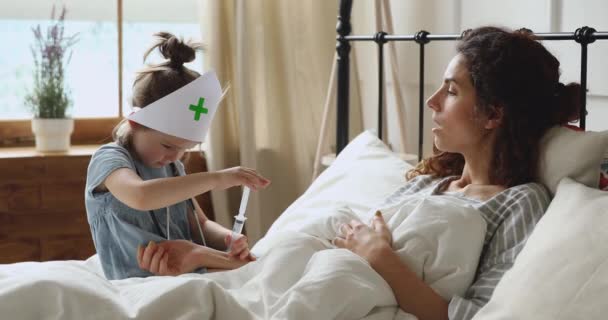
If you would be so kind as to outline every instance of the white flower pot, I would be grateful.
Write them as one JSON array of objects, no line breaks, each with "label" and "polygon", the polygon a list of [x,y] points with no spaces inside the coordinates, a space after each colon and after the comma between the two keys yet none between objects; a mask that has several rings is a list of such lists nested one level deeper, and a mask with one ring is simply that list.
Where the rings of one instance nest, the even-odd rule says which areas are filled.
[{"label": "white flower pot", "polygon": [[50,119],[34,118],[32,121],[32,130],[35,136],[36,151],[41,152],[64,152],[69,150],[70,144],[70,139],[74,126],[74,119]]}]

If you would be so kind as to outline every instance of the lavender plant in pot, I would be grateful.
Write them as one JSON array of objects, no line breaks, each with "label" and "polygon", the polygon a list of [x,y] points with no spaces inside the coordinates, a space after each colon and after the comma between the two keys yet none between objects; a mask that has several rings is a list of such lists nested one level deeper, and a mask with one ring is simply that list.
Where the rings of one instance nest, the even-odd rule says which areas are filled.
[{"label": "lavender plant in pot", "polygon": [[36,148],[38,152],[55,152],[68,151],[70,144],[70,139],[74,124],[73,118],[69,117],[67,112],[72,103],[65,82],[65,68],[69,63],[71,52],[67,56],[68,51],[77,41],[77,34],[66,36],[64,26],[66,11],[64,6],[59,16],[55,19],[55,7],[53,7],[50,24],[44,33],[39,24],[32,29],[35,39],[35,43],[31,48],[34,59],[34,86],[25,98],[25,103],[33,113],[32,130],[35,136]]}]

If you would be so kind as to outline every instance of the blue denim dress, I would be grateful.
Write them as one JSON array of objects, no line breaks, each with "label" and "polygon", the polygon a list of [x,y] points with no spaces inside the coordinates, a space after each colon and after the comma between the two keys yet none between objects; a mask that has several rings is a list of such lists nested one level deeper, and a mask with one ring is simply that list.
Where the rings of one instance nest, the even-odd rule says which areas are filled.
[{"label": "blue denim dress", "polygon": [[[175,162],[175,166],[170,165],[160,168],[151,168],[144,165],[133,157],[127,149],[115,143],[110,143],[103,146],[95,152],[90,161],[88,169],[85,191],[85,203],[88,222],[90,226],[95,247],[100,259],[106,278],[110,280],[121,279],[132,277],[145,277],[154,275],[139,268],[137,261],[137,245],[145,245],[150,241],[158,242],[166,240],[167,224],[167,209],[163,208],[147,212],[134,209],[122,203],[109,192],[100,192],[94,191],[113,171],[122,168],[129,168],[138,173],[143,180],[161,178],[174,176],[174,167],[179,175],[185,175],[183,164],[179,161]],[[181,239],[192,240],[188,215],[192,216],[192,210],[190,205],[186,200],[170,206],[169,232],[171,240]],[[196,272],[206,272],[203,267]]]}]

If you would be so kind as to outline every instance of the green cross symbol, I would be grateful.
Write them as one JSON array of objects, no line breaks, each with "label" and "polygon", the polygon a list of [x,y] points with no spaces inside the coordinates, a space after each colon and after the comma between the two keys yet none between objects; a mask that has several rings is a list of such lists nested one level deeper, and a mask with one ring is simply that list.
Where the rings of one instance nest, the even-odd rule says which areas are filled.
[{"label": "green cross symbol", "polygon": [[200,114],[202,113],[207,114],[209,110],[203,107],[205,99],[201,97],[200,97],[198,101],[198,105],[195,105],[191,104],[188,109],[194,112],[195,112],[194,119],[195,121],[199,121],[200,119]]}]

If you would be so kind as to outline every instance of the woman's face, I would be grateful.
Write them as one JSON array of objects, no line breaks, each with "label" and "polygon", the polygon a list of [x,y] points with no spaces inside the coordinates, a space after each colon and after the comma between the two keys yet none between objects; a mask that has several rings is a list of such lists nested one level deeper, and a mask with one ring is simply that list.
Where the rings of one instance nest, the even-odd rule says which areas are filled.
[{"label": "woman's face", "polygon": [[183,139],[162,133],[158,131],[139,127],[140,128],[133,128],[133,148],[145,166],[155,168],[159,168],[164,166],[181,158],[186,150],[194,147],[197,143],[192,141]]},{"label": "woman's face", "polygon": [[440,151],[464,154],[476,150],[483,143],[486,132],[490,125],[485,116],[475,112],[476,100],[476,92],[472,82],[463,56],[457,55],[450,62],[445,71],[443,84],[427,101],[427,106],[433,110],[432,118],[434,122],[433,132],[435,145]]}]

